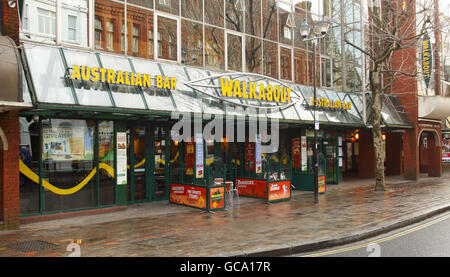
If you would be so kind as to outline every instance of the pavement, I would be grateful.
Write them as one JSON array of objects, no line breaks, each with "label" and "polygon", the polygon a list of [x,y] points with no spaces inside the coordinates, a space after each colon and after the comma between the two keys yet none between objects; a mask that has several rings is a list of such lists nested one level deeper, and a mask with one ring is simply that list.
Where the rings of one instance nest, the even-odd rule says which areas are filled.
[{"label": "pavement", "polygon": [[202,213],[196,209],[170,204],[166,201],[132,205],[123,210],[105,214],[87,215],[68,218],[24,224],[18,230],[0,231],[0,257],[68,257],[71,253],[67,250],[70,242],[79,242],[78,254],[83,257],[194,257],[285,256],[302,252],[307,252],[354,242],[394,230],[450,210],[450,172],[445,172],[442,177],[436,178],[421,176],[420,181],[406,181],[398,177],[388,178],[385,192],[374,192],[374,179],[353,179],[334,186],[328,185],[326,194],[319,196],[319,204],[313,205],[313,193],[294,191],[291,201],[267,204],[264,200],[240,197],[238,204],[236,197],[227,210],[214,213]]}]

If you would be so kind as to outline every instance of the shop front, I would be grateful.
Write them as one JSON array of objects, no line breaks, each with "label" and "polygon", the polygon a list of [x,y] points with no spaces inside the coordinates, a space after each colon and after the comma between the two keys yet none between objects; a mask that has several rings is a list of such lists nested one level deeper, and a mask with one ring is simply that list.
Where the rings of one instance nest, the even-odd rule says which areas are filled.
[{"label": "shop front", "polygon": [[227,191],[236,188],[240,196],[260,198],[267,202],[290,201],[293,190],[313,190],[313,105],[317,106],[317,116],[320,120],[319,142],[319,176],[320,192],[325,193],[327,185],[338,184],[342,177],[342,169],[346,164],[346,134],[351,131],[364,128],[363,111],[364,107],[361,95],[319,89],[315,100],[312,88],[290,83],[285,83],[262,75],[247,73],[222,73],[168,63],[162,63],[118,55],[25,43],[22,58],[25,69],[24,96],[32,102],[33,108],[20,112],[20,142],[21,148],[20,173],[20,204],[22,216],[101,208],[153,201],[165,201],[209,211],[221,210],[227,208]]}]

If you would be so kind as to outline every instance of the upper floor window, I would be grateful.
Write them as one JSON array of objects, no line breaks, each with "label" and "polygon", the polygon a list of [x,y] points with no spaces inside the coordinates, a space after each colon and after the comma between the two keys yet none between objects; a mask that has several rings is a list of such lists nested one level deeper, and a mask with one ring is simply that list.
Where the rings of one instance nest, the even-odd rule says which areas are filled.
[{"label": "upper floor window", "polygon": [[30,5],[26,4],[23,11],[22,25],[22,29],[26,31],[30,30],[29,29],[29,6]]},{"label": "upper floor window", "polygon": [[73,41],[77,41],[77,25],[78,18],[75,16],[69,15],[68,18],[68,24],[67,22],[68,30],[68,40]]},{"label": "upper floor window", "polygon": [[106,49],[109,51],[114,51],[114,23],[112,20],[108,20],[106,23]]},{"label": "upper floor window", "polygon": [[40,8],[37,8],[38,14],[38,32],[41,34],[51,36],[56,36],[56,13],[51,11]]},{"label": "upper floor window", "polygon": [[132,45],[133,49],[133,53],[138,53],[139,51],[139,26],[137,25],[133,25],[132,35],[133,35]]},{"label": "upper floor window", "polygon": [[95,25],[95,47],[99,49],[103,48],[102,47],[102,33],[103,29],[102,28],[102,24],[101,19],[97,18],[95,18],[94,27]]}]

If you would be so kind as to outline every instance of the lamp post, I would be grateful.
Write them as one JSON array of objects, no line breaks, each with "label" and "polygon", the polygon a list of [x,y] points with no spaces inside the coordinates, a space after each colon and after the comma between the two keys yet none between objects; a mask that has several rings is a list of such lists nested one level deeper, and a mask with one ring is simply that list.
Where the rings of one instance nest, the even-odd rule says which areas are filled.
[{"label": "lamp post", "polygon": [[[318,147],[317,132],[320,128],[319,122],[316,115],[317,114],[316,97],[317,88],[316,83],[316,50],[319,40],[325,37],[327,33],[329,27],[329,23],[323,15],[322,20],[315,22],[314,26],[308,24],[306,18],[300,26],[300,33],[304,41],[311,41],[313,45],[313,85],[314,89],[313,98],[314,126],[314,145],[313,149],[314,181],[314,203],[318,204],[318,198],[319,193],[318,188],[318,176],[319,168]],[[318,32],[316,30],[312,31],[317,26]],[[313,32],[312,36],[309,35]]]}]

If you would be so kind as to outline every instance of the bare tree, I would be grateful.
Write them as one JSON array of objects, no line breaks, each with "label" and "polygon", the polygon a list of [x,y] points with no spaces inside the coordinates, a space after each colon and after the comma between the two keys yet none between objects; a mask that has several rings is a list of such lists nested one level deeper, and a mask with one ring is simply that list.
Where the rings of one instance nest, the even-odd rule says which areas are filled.
[{"label": "bare tree", "polygon": [[369,88],[372,93],[372,104],[370,108],[372,115],[372,130],[376,164],[376,180],[375,191],[381,191],[385,189],[384,155],[382,137],[382,115],[383,95],[391,91],[393,85],[399,78],[408,77],[416,79],[420,73],[417,69],[416,61],[418,45],[426,34],[434,34],[441,27],[436,25],[434,6],[438,0],[367,0],[368,5],[363,12],[367,23],[365,29],[366,37],[364,46],[358,46],[348,40],[345,33],[345,42],[363,53],[367,61]]}]

